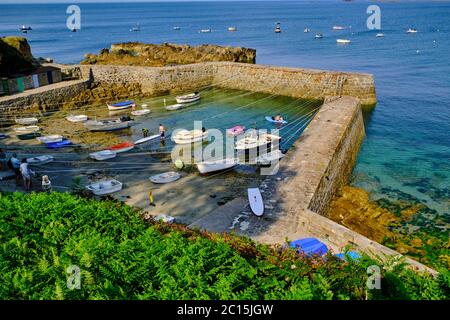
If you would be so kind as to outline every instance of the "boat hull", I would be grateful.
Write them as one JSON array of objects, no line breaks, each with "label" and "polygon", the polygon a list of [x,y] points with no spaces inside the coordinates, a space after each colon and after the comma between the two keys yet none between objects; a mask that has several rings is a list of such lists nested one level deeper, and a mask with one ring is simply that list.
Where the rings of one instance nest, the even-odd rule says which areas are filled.
[{"label": "boat hull", "polygon": [[200,173],[203,174],[220,171],[224,170],[229,169],[237,165],[237,161],[234,159],[228,159],[224,160],[215,161],[207,162],[203,162],[197,163],[197,167]]},{"label": "boat hull", "polygon": [[120,191],[122,188],[122,183],[116,180],[110,180],[106,181],[92,184],[87,186],[86,189],[92,192],[93,194],[98,195],[104,195],[109,194]]},{"label": "boat hull", "polygon": [[100,161],[111,159],[116,157],[116,152],[115,152],[108,150],[104,150],[102,151],[96,152],[89,154],[89,156],[90,158],[95,160]]}]

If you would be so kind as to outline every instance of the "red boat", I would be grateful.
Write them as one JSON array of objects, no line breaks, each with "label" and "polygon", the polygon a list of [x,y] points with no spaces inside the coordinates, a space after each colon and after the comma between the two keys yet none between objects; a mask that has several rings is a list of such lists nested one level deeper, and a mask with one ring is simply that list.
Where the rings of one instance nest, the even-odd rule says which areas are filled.
[{"label": "red boat", "polygon": [[117,153],[125,152],[133,149],[134,147],[134,143],[130,142],[124,142],[110,147],[109,150],[113,151]]}]

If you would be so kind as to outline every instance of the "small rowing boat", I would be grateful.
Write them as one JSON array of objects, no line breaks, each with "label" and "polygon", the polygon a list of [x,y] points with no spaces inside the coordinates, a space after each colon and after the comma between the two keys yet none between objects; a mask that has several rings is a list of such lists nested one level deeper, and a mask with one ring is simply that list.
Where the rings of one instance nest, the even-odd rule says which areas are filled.
[{"label": "small rowing boat", "polygon": [[56,142],[46,143],[46,147],[52,149],[57,149],[72,146],[72,142],[70,140],[66,139],[63,140],[58,142]]},{"label": "small rowing boat", "polygon": [[142,116],[147,114],[151,112],[150,111],[149,109],[143,109],[139,110],[135,110],[130,113],[134,116]]},{"label": "small rowing boat", "polygon": [[161,136],[158,134],[156,134],[154,135],[142,138],[134,142],[135,145],[141,144],[158,138]]},{"label": "small rowing boat", "polygon": [[117,156],[116,152],[109,150],[103,150],[98,152],[90,153],[89,156],[90,158],[95,160],[100,161],[111,159]]},{"label": "small rowing boat", "polygon": [[37,140],[41,142],[46,144],[48,143],[59,142],[63,140],[63,136],[59,135],[47,135],[49,136],[38,137]]},{"label": "small rowing boat", "polygon": [[186,95],[178,96],[176,98],[177,103],[181,104],[185,103],[189,103],[200,100],[200,94],[197,92],[189,94]]},{"label": "small rowing boat", "polygon": [[191,130],[191,131],[182,129],[184,130],[180,130],[174,135],[172,135],[172,141],[173,141],[177,144],[186,144],[193,143],[201,141],[206,140],[208,136],[208,132],[207,131],[203,132],[202,130]]},{"label": "small rowing boat", "polygon": [[233,32],[237,31],[237,28],[235,27],[228,27],[227,30],[231,32]]},{"label": "small rowing boat", "polygon": [[272,152],[262,154],[256,158],[256,163],[263,166],[269,165],[273,163],[278,161],[285,156],[281,151],[282,150],[273,150],[275,151],[270,151]]},{"label": "small rowing boat", "polygon": [[268,146],[268,145],[280,140],[280,136],[275,135],[262,132],[256,132],[256,134],[245,136],[241,139],[237,141],[235,145],[235,149],[239,151],[246,150],[263,147],[264,146]]},{"label": "small rowing boat", "polygon": [[133,100],[128,100],[124,101],[118,102],[114,104],[107,104],[109,110],[113,111],[126,109],[129,108],[135,107],[135,104]]},{"label": "small rowing boat", "polygon": [[130,142],[124,142],[122,143],[116,144],[109,148],[110,151],[114,151],[116,153],[120,153],[132,150],[134,147],[134,143]]},{"label": "small rowing boat", "polygon": [[15,121],[18,124],[25,125],[29,125],[37,123],[39,120],[37,118],[33,117],[28,117],[30,118],[16,118]]},{"label": "small rowing boat", "polygon": [[85,115],[70,115],[66,117],[67,120],[71,122],[83,122],[88,120],[88,117]]},{"label": "small rowing boat", "polygon": [[377,32],[376,37],[384,37],[384,34],[382,33],[378,33]]},{"label": "small rowing boat", "polygon": [[233,167],[237,165],[238,163],[236,159],[232,158],[227,158],[229,159],[224,159],[200,162],[196,164],[199,171],[202,174],[219,171],[225,170]]},{"label": "small rowing boat", "polygon": [[41,133],[37,131],[33,132],[29,132],[21,134],[18,134],[16,135],[18,139],[23,140],[29,140],[34,139],[42,135],[41,134]]},{"label": "small rowing boat", "polygon": [[41,165],[46,164],[53,161],[54,159],[54,157],[50,155],[42,155],[44,156],[40,156],[29,158],[27,158],[27,163],[31,165]]},{"label": "small rowing boat", "polygon": [[417,33],[418,32],[417,29],[411,28],[410,28],[405,32],[408,33]]},{"label": "small rowing boat", "polygon": [[238,125],[231,128],[227,129],[227,134],[233,136],[237,136],[244,133],[245,131],[245,127],[240,125]]},{"label": "small rowing boat", "polygon": [[93,194],[98,195],[103,195],[112,193],[120,191],[122,188],[122,183],[114,179],[110,179],[112,180],[107,180],[95,183],[92,184],[87,186],[86,189],[92,192]]},{"label": "small rowing boat", "polygon": [[182,108],[185,106],[182,104],[172,104],[174,105],[170,105],[165,107],[167,109],[165,110],[172,111],[177,110]]},{"label": "small rowing boat", "polygon": [[158,184],[161,184],[173,182],[177,180],[181,177],[179,173],[172,171],[171,172],[167,172],[160,174],[155,175],[149,178],[151,182]]},{"label": "small rowing boat", "polygon": [[261,193],[259,189],[260,188],[248,188],[248,198],[251,210],[257,216],[262,216],[264,212],[264,205]]},{"label": "small rowing boat", "polygon": [[316,39],[320,39],[323,38],[323,34],[319,33],[320,34],[316,34],[315,37]]},{"label": "small rowing boat", "polygon": [[85,126],[88,130],[93,131],[112,131],[125,129],[132,126],[135,123],[128,117],[123,117],[119,119],[109,120],[89,120],[84,123]]},{"label": "small rowing boat", "polygon": [[18,133],[25,133],[36,132],[40,130],[40,128],[39,126],[31,125],[32,126],[27,126],[14,128],[14,131]]},{"label": "small rowing boat", "polygon": [[275,118],[270,116],[266,116],[265,119],[270,122],[278,124],[287,124],[287,121],[285,120],[275,120]]}]

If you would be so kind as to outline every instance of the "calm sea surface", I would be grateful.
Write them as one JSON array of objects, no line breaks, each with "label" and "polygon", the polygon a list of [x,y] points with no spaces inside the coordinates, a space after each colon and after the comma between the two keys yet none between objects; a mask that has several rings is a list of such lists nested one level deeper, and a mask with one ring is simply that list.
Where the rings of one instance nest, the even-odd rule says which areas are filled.
[{"label": "calm sea surface", "polygon": [[[364,111],[367,134],[354,173],[353,184],[370,191],[373,198],[407,199],[425,204],[433,215],[450,216],[450,31],[450,3],[377,3],[381,8],[383,38],[375,38],[376,31],[367,30],[366,24],[368,3],[350,3],[338,2],[316,3],[274,1],[268,2],[195,3],[81,4],[81,31],[72,34],[66,27],[66,4],[0,5],[0,36],[19,35],[17,28],[21,25],[30,25],[33,29],[27,36],[35,56],[51,57],[61,63],[78,63],[88,51],[95,53],[115,42],[138,41],[152,43],[171,42],[195,45],[206,43],[256,48],[258,64],[267,64],[367,72],[374,74],[379,102],[375,109]],[[336,46],[336,38],[350,38],[353,42],[347,46]],[[282,33],[276,35],[273,31],[276,21],[281,21]],[[352,26],[344,31],[332,31],[332,25]],[[419,33],[409,35],[404,32],[410,27],[418,28]],[[136,23],[140,24],[141,32],[129,32]],[[227,32],[227,26],[237,26],[238,32]],[[316,32],[324,33],[324,39],[313,39]],[[212,28],[212,33],[199,33],[199,29]],[[305,27],[311,28],[311,33],[302,33]],[[180,31],[174,31],[173,26],[181,27]]]}]

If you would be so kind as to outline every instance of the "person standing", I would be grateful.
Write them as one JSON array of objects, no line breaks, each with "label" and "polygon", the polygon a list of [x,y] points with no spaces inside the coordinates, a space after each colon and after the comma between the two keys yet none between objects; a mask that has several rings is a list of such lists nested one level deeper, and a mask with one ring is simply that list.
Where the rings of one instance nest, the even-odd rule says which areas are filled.
[{"label": "person standing", "polygon": [[26,191],[30,191],[31,189],[31,175],[35,173],[28,167],[27,159],[25,157],[23,160],[22,158],[22,162],[20,165],[20,172],[21,172],[24,183],[24,184]]},{"label": "person standing", "polygon": [[165,139],[165,127],[161,124],[159,124],[159,129],[160,139],[163,140]]},{"label": "person standing", "polygon": [[21,176],[20,167],[21,163],[19,159],[17,158],[17,154],[15,153],[13,153],[11,158],[10,158],[8,162],[8,166],[14,171],[15,177],[16,185],[19,185]]},{"label": "person standing", "polygon": [[148,137],[149,131],[149,129],[145,128],[142,129],[143,135],[143,137]]},{"label": "person standing", "polygon": [[0,170],[7,170],[7,156],[3,149],[1,147],[0,149]]}]

